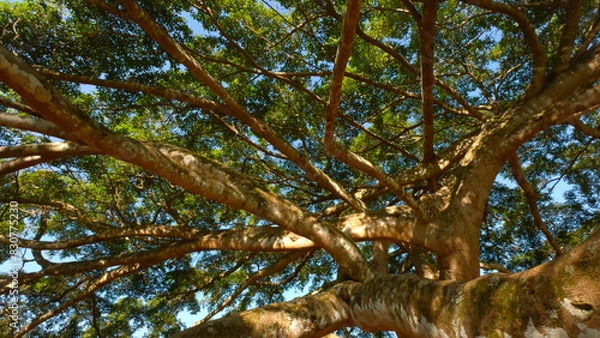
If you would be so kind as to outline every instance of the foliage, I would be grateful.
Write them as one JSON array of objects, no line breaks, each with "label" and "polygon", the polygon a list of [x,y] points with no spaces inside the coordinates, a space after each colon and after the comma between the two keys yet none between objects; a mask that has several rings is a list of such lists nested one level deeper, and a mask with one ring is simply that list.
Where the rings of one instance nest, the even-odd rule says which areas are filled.
[{"label": "foliage", "polygon": [[[357,212],[347,207],[333,215],[326,211],[345,202],[320,185],[255,128],[240,118],[203,107],[183,97],[223,100],[134,23],[88,3],[71,0],[40,1],[0,2],[1,39],[4,46],[41,72],[80,111],[116,133],[153,144],[173,144],[233,168],[267,190],[327,219]],[[256,119],[262,121],[313,164],[352,194],[372,192],[380,184],[374,177],[332,157],[324,147],[325,111],[341,29],[345,1],[256,1],[200,1],[139,1],[139,5]],[[324,250],[311,249],[276,271],[252,281],[253,276],[287,258],[288,252],[272,252],[199,250],[160,260],[116,279],[47,320],[33,330],[30,337],[128,337],[138,333],[150,337],[165,336],[185,328],[178,314],[240,311],[329,287],[336,281],[337,263]],[[9,201],[19,201],[21,238],[60,243],[110,231],[144,229],[155,226],[181,227],[200,235],[215,231],[275,226],[272,222],[190,192],[156,174],[103,154],[58,158],[0,177],[0,213],[2,234],[7,234]],[[422,116],[419,25],[399,0],[366,1],[344,80],[335,137],[340,144],[394,176],[422,162],[424,126]],[[434,86],[434,151],[438,153],[482,130],[484,122],[519,104],[529,86],[534,66],[529,43],[512,17],[452,0],[438,4],[434,75],[444,84]],[[544,130],[517,150],[527,180],[534,187],[542,216],[559,246],[567,251],[587,236],[600,219],[600,145],[597,139],[566,123]],[[43,260],[33,256],[36,250],[26,249],[24,271],[33,272],[56,262],[97,262],[106,259],[133,257],[131,261],[38,277],[23,289],[23,323],[27,323],[85,292],[85,285],[118,268],[151,259],[149,255],[192,239],[148,234],[121,236],[55,249],[43,249]],[[556,252],[536,225],[524,194],[505,165],[490,193],[481,233],[481,261],[499,264],[514,272],[527,269],[554,258]],[[498,1],[518,7],[534,28],[549,64],[547,74],[560,64],[557,51],[568,11],[561,1]],[[56,142],[58,138],[24,130],[1,127],[0,147]],[[583,46],[588,27],[598,27],[598,1],[585,0],[574,46]],[[411,243],[394,243],[389,261],[389,271],[417,272],[408,259]],[[177,91],[181,96],[155,95],[108,85],[109,81],[140,84]],[[365,201],[369,210],[404,204],[396,194],[385,192]],[[0,83],[3,111],[31,117],[8,102],[22,102],[14,90]],[[416,201],[428,191],[423,181],[403,187]],[[598,111],[590,111],[581,120],[589,126],[600,126]],[[359,246],[367,259],[373,254],[369,240]],[[368,335],[348,328],[347,337]],[[420,12],[424,4],[415,0],[412,5]],[[123,8],[114,1],[105,2],[114,8]],[[2,251],[0,258],[5,262],[11,257]]]}]

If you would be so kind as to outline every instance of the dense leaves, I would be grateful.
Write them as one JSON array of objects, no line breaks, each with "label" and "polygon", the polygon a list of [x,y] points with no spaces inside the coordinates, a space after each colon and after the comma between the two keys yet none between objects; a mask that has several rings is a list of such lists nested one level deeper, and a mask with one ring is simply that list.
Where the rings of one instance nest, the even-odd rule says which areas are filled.
[{"label": "dense leaves", "polygon": [[[372,176],[330,155],[323,145],[325,111],[344,15],[344,1],[139,1],[139,5],[248,112],[246,120],[226,111],[200,105],[193,99],[224,100],[202,83],[133,21],[116,1],[56,1],[0,2],[1,41],[6,48],[36,69],[83,113],[116,133],[152,144],[173,144],[227,165],[250,178],[256,184],[327,220],[354,212],[339,195],[316,183],[313,177],[249,120],[257,119],[347,191],[361,197],[370,211],[407,203]],[[162,255],[213,231],[275,227],[272,222],[194,194],[150,172],[101,154],[52,159],[0,177],[0,214],[2,235],[8,236],[10,200],[19,202],[21,247],[26,248],[34,240],[44,247],[23,249],[23,275],[72,261],[73,270],[33,277],[21,288],[21,328],[48,313],[48,319],[35,324],[30,337],[92,337],[167,336],[184,328],[181,312],[194,314],[196,319],[251,308],[330,288],[340,276],[337,263],[322,249],[278,252],[251,250],[188,250]],[[422,163],[424,133],[420,67],[420,20],[423,1],[365,1],[343,84],[335,135],[339,144],[375,164],[392,177]],[[523,102],[537,67],[531,40],[524,35],[524,25],[501,11],[450,0],[439,3],[434,44],[434,153],[440,155],[481,131],[486,122]],[[593,109],[580,119],[593,133],[565,123],[544,130],[517,150],[527,182],[534,188],[541,217],[562,250],[567,251],[583,240],[600,220],[600,115]],[[514,272],[524,270],[554,258],[557,253],[534,220],[526,196],[506,164],[491,190],[481,231],[481,260]],[[571,16],[567,1],[497,1],[521,13],[535,33],[547,64],[546,83],[558,75],[562,32]],[[588,48],[598,43],[599,1],[582,0],[570,63],[579,63]],[[424,274],[414,258],[415,245],[396,241],[390,248],[389,272]],[[56,142],[59,138],[16,128],[0,127],[0,147]],[[15,91],[0,82],[0,109],[9,115],[40,116],[19,106],[23,102]],[[401,187],[414,201],[435,190],[431,181],[419,180]],[[132,268],[94,289],[92,284],[126,266]],[[368,260],[374,255],[370,241],[358,245]],[[426,263],[437,272],[436,256],[426,251]],[[6,267],[12,256],[2,250],[0,257]],[[155,88],[156,92],[130,88],[141,84]],[[4,156],[0,168],[19,156]],[[348,328],[346,336],[367,335]],[[189,235],[157,230],[163,226]],[[443,185],[444,175],[432,179]]]}]

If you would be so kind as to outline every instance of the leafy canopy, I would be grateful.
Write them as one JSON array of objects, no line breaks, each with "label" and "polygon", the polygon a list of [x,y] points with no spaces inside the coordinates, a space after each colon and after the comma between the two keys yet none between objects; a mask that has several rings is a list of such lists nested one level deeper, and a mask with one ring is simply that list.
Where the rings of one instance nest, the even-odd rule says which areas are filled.
[{"label": "leafy canopy", "polygon": [[[35,68],[79,110],[112,131],[140,141],[179,146],[223,164],[247,176],[254,183],[325,219],[356,212],[344,200],[318,183],[250,120],[255,118],[350,193],[363,196],[368,210],[403,204],[398,195],[383,189],[377,179],[332,157],[323,146],[326,107],[346,2],[293,0],[267,1],[139,1],[139,5],[250,114],[246,119],[199,104],[194,99],[223,100],[132,21],[105,8],[122,9],[115,1],[65,1],[0,2],[1,39],[4,46]],[[21,245],[28,247],[26,239],[53,243],[25,249],[23,273],[31,273],[60,262],[84,262],[35,279],[22,290],[23,322],[31,322],[48,312],[53,315],[34,330],[31,337],[122,336],[144,333],[149,337],[165,336],[183,329],[179,312],[210,313],[237,311],[284,300],[288,296],[328,288],[336,279],[337,264],[324,250],[244,250],[182,249],[168,256],[168,249],[215,231],[275,227],[271,221],[193,194],[155,174],[109,156],[98,154],[55,159],[0,177],[2,234],[8,234],[8,201],[19,201]],[[338,143],[392,175],[417,166],[423,158],[423,139],[426,132],[423,122],[420,27],[406,1],[380,0],[363,3],[357,34],[343,80],[335,136]],[[521,101],[531,82],[535,61],[530,43],[511,16],[452,0],[439,2],[434,48],[433,127],[433,152],[438,154],[482,129],[483,124]],[[580,242],[600,219],[600,147],[597,139],[565,123],[545,130],[518,150],[526,179],[536,192],[539,210],[560,248],[566,250]],[[527,200],[507,164],[498,177],[489,198],[481,234],[481,260],[518,272],[553,258],[555,250],[535,224]],[[550,71],[560,64],[558,49],[568,10],[560,1],[498,1],[521,10],[534,29]],[[54,143],[59,138],[21,129],[1,127],[0,147]],[[597,0],[583,2],[574,46],[584,46],[587,27],[598,27]],[[388,263],[391,272],[417,272],[408,257],[411,243],[393,243]],[[14,90],[1,83],[1,109],[9,114],[38,115],[19,108],[20,99]],[[86,288],[102,276],[127,265],[133,269],[86,295]],[[416,201],[430,189],[424,181],[402,187]],[[585,124],[600,126],[600,115],[593,111],[581,119]],[[372,254],[371,240],[358,245],[368,259]],[[144,235],[119,235],[123,230],[148,230]],[[162,227],[183,230],[165,235],[153,230]],[[139,85],[157,88],[157,93],[130,88]],[[421,13],[423,3],[415,1],[411,9]],[[3,250],[0,257],[6,263],[12,258]],[[435,255],[426,255],[435,269]],[[0,163],[6,165],[14,155]]]}]

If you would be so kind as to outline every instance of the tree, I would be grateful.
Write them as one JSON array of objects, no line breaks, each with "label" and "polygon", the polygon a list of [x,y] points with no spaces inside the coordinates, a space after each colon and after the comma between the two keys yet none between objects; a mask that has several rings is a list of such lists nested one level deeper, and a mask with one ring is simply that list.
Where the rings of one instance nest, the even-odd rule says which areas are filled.
[{"label": "tree", "polygon": [[[600,116],[597,109],[600,104],[600,2],[588,0],[519,1],[505,0],[424,1],[296,0],[264,1],[66,1],[2,3],[0,152],[3,246],[15,242],[8,228],[18,225],[24,264],[16,285],[11,275],[3,275],[2,293],[8,300],[19,286],[21,310],[17,336],[96,337],[129,336],[144,329],[148,336],[203,337],[320,337],[333,333],[360,337],[367,332],[395,331],[401,337],[589,336],[600,335],[600,232],[596,228],[600,218]],[[176,315],[184,310],[195,313],[204,307],[209,313],[199,324],[184,330]],[[17,223],[7,217],[16,208],[20,216]],[[285,301],[290,291],[304,296]],[[3,262],[12,259],[8,251],[2,251]],[[232,313],[213,320],[221,312]]]}]

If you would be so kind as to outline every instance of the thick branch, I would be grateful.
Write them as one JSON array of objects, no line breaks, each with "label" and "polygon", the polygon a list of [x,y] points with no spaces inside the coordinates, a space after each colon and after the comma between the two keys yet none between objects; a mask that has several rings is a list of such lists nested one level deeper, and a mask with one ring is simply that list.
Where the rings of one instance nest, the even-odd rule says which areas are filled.
[{"label": "thick branch", "polygon": [[35,155],[31,156],[22,157],[0,163],[0,176],[2,176],[21,170],[44,163],[60,158],[60,156],[39,156]]},{"label": "thick branch", "polygon": [[438,0],[425,0],[424,5],[423,14],[421,22],[420,37],[421,73],[421,85],[422,107],[424,127],[423,162],[431,162],[435,157],[433,149],[434,139],[434,129],[433,92],[434,76],[433,72],[434,60],[434,49],[435,27],[437,12]]},{"label": "thick branch", "polygon": [[540,132],[554,125],[563,123],[574,116],[585,113],[600,106],[600,87],[589,87],[594,80],[600,76],[600,47],[591,51],[583,62],[557,77],[540,95],[525,102],[485,125],[477,137],[473,138],[473,144],[450,175],[456,175],[459,184],[452,188],[452,196],[449,202],[449,208],[441,214],[443,218],[460,219],[460,223],[455,225],[452,230],[454,234],[444,246],[450,248],[451,255],[439,258],[443,273],[454,271],[457,280],[469,280],[479,275],[479,235],[485,206],[496,174],[518,148]]},{"label": "thick branch", "polygon": [[178,147],[144,143],[116,134],[96,122],[78,110],[53,88],[43,84],[35,71],[5,48],[0,48],[0,79],[20,94],[25,102],[37,111],[42,112],[45,117],[88,145],[118,159],[134,164],[154,173],[194,193],[241,210],[245,210],[312,240],[331,254],[348,273],[358,279],[368,278],[372,273],[368,264],[354,243],[343,234],[292,203],[258,187],[247,177],[219,163]]},{"label": "thick branch", "polygon": [[198,337],[211,338],[234,337],[247,338],[256,337],[267,338],[286,337],[290,338],[299,337],[322,337],[339,329],[352,325],[352,320],[347,303],[351,289],[357,285],[352,282],[346,282],[317,295],[298,298],[288,302],[271,304],[267,306],[231,315],[196,326],[190,328],[172,336],[172,338],[187,338]]},{"label": "thick branch", "polygon": [[38,119],[0,112],[0,126],[19,129],[26,130],[59,138],[70,141],[77,142],[75,138],[54,123],[42,119]]},{"label": "thick branch", "polygon": [[570,0],[565,10],[565,21],[558,49],[558,63],[554,71],[556,74],[560,74],[570,68],[571,56],[574,47],[574,43],[579,29],[579,24],[582,14],[582,0]]},{"label": "thick branch", "polygon": [[337,52],[330,87],[330,93],[328,102],[325,111],[325,128],[324,141],[325,149],[337,159],[360,171],[364,172],[378,180],[402,197],[407,203],[417,210],[419,210],[417,206],[402,191],[401,187],[390,177],[368,160],[358,155],[347,150],[335,140],[335,128],[342,91],[342,86],[345,74],[345,70],[352,51],[352,46],[360,15],[361,1],[348,1],[346,12],[343,22],[342,37]]},{"label": "thick branch", "polygon": [[[317,248],[316,244],[310,240],[288,231],[273,227],[258,227],[238,229],[203,231],[182,225],[176,226],[153,225],[142,228],[108,229],[101,230],[95,235],[66,240],[46,241],[19,239],[20,247],[38,250],[64,250],[95,243],[128,237],[141,237],[170,238],[178,241],[185,240],[193,243],[188,245],[188,250],[198,251],[207,250],[233,250],[254,252],[265,251],[284,251],[310,249]],[[427,228],[421,224],[417,223],[413,212],[406,206],[394,206],[375,211],[354,214],[330,220],[333,226],[357,242],[381,240],[391,240],[417,244],[421,246],[427,246],[429,250],[435,250],[436,243],[433,239],[437,236],[437,232],[431,227]],[[9,244],[11,239],[5,235],[0,235],[0,243]],[[80,220],[88,225],[91,221],[86,219]],[[20,205],[26,203],[19,200]]]},{"label": "thick branch", "polygon": [[394,330],[399,336],[414,337],[428,336],[433,337],[530,336],[561,336],[600,335],[600,285],[596,282],[600,259],[600,230],[596,230],[586,241],[572,251],[550,262],[521,273],[511,274],[491,274],[463,283],[427,280],[416,276],[394,275],[379,277],[356,288],[350,300],[350,309],[356,325],[367,331]]},{"label": "thick branch", "polygon": [[93,148],[66,141],[68,142],[57,142],[41,144],[31,144],[15,146],[0,146],[0,158],[22,157],[31,156],[54,157],[64,157],[88,155],[98,153]]},{"label": "thick branch", "polygon": [[351,55],[355,34],[360,18],[361,0],[349,0],[346,5],[346,13],[343,22],[342,33],[335,60],[332,76],[330,83],[330,88],[329,97],[325,111],[325,141],[326,145],[334,140],[335,128],[336,120],[342,92],[342,86],[348,61]]},{"label": "thick branch", "polygon": [[[149,261],[154,262],[156,264],[169,259],[174,259],[195,251],[195,242],[184,242],[177,244],[163,247],[147,251],[108,257],[104,257],[92,260],[61,263],[55,263],[37,272],[25,273],[19,275],[19,282],[23,284],[29,284],[38,279],[48,276],[70,275],[88,272],[96,270],[101,270],[120,265],[134,265]],[[2,293],[6,292],[6,285],[4,283]]]},{"label": "thick branch", "polygon": [[413,275],[393,275],[379,276],[365,283],[344,282],[318,295],[302,297],[285,303],[278,303],[228,316],[193,327],[173,336],[179,338],[200,336],[205,337],[320,337],[339,328],[355,325],[366,331],[378,331],[391,330],[404,337],[428,337],[529,336],[595,336],[600,334],[600,286],[597,282],[597,271],[600,261],[600,230],[596,230],[587,240],[570,252],[552,261],[527,271],[514,274],[490,274],[465,283],[429,280]]}]

